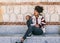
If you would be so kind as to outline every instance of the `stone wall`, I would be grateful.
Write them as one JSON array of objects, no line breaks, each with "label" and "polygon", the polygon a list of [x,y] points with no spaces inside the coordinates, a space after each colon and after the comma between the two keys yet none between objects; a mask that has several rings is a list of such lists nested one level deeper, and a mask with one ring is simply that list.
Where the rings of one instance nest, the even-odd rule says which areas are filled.
[{"label": "stone wall", "polygon": [[[51,4],[53,5],[50,5],[51,3],[47,5],[47,3],[45,6],[43,3],[45,2],[58,2],[56,3],[60,2],[60,0],[0,0],[0,22],[26,22],[25,17],[25,16],[29,14],[29,15],[33,15],[34,9],[34,8],[36,5],[43,6],[44,10],[43,13],[42,13],[45,18],[47,22],[60,22],[60,5],[56,4],[58,5]],[[29,5],[29,2],[33,2],[34,3],[43,2],[42,4],[34,4],[33,5],[30,3]],[[9,5],[9,3],[16,3],[16,5],[12,4],[14,5]],[[24,3],[25,3],[28,2],[27,4],[23,4]],[[18,4],[21,3],[22,3],[22,4]],[[4,5],[5,3],[6,5]],[[2,4],[1,5],[1,3],[2,3]],[[7,3],[8,4],[6,4],[6,3]]]}]

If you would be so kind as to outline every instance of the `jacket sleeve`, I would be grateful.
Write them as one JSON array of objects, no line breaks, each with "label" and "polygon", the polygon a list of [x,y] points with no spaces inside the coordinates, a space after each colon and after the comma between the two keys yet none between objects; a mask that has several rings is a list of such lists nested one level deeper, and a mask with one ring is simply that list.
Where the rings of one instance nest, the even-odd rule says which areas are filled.
[{"label": "jacket sleeve", "polygon": [[41,27],[45,25],[46,25],[46,22],[43,16],[41,19]]}]

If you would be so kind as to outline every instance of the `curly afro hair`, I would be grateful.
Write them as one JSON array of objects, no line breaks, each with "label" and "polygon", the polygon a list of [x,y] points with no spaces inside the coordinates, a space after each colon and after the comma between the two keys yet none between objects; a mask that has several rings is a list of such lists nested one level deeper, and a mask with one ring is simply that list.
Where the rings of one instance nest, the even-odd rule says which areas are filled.
[{"label": "curly afro hair", "polygon": [[39,13],[42,13],[44,9],[42,8],[44,7],[39,6],[35,6],[35,10]]}]

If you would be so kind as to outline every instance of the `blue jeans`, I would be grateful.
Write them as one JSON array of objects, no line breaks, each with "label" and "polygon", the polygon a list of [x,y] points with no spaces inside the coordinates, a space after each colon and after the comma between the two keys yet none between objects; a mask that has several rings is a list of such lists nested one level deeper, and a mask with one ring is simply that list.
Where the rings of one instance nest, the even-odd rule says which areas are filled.
[{"label": "blue jeans", "polygon": [[32,34],[35,35],[42,35],[43,33],[42,29],[39,28],[34,26],[30,26],[29,28],[28,26],[28,29],[23,37],[23,39],[26,39],[26,37]]},{"label": "blue jeans", "polygon": [[42,35],[43,33],[42,29],[38,27],[33,26],[29,25],[32,24],[32,19],[30,19],[27,21],[27,25],[28,29],[23,37],[25,40],[26,38],[26,37],[32,34],[35,35]]}]

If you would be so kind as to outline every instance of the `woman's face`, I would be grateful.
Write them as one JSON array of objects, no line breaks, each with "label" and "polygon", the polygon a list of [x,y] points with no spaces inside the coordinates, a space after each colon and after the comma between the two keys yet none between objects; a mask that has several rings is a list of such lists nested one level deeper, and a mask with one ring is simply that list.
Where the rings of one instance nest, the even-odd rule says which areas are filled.
[{"label": "woman's face", "polygon": [[34,9],[34,15],[36,16],[40,14],[35,10]]}]

